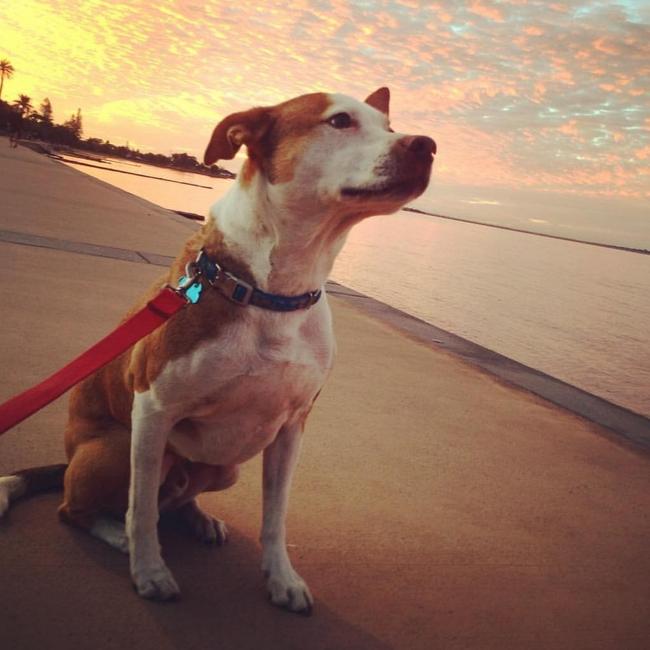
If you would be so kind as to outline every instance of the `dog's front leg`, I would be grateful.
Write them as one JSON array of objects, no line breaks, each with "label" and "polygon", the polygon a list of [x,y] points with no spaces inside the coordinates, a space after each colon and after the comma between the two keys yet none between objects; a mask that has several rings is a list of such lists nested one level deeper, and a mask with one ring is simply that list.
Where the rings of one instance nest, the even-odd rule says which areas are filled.
[{"label": "dog's front leg", "polygon": [[286,529],[285,522],[292,476],[298,458],[302,435],[302,423],[298,426],[291,426],[283,428],[273,443],[265,449],[263,461],[263,522],[261,536],[263,551],[262,569],[268,577],[267,586],[272,603],[285,607],[292,611],[309,614],[313,604],[313,599],[307,585],[292,567],[286,548]]},{"label": "dog's front leg", "polygon": [[131,468],[129,495],[129,504],[126,519],[126,526],[129,542],[131,575],[138,594],[144,597],[159,600],[166,600],[179,595],[179,588],[161,556],[157,528],[159,515],[158,504],[158,494],[163,454],[170,429],[172,425],[167,414],[157,406],[149,393],[135,393],[132,412]]}]

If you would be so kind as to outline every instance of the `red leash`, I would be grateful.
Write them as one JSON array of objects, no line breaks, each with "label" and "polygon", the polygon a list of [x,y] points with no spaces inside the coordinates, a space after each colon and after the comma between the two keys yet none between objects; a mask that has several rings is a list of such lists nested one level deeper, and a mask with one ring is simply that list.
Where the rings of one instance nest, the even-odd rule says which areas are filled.
[{"label": "red leash", "polygon": [[75,385],[111,361],[148,334],[156,329],[191,301],[183,293],[167,286],[145,306],[108,335],[61,369],[37,385],[17,395],[0,406],[0,435],[44,407]]}]

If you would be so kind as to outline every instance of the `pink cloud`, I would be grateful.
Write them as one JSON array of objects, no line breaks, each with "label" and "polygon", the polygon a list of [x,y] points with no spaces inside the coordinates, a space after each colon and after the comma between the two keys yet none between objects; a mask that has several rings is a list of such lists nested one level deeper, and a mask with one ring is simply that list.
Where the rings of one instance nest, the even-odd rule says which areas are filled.
[{"label": "pink cloud", "polygon": [[640,160],[645,160],[649,158],[650,158],[650,145],[647,145],[647,146],[637,149],[634,152],[635,157]]},{"label": "pink cloud", "polygon": [[620,49],[612,40],[605,37],[601,37],[593,41],[592,45],[595,50],[611,55],[620,55],[621,53]]},{"label": "pink cloud", "polygon": [[569,69],[561,67],[557,67],[551,76],[552,80],[568,85],[574,85],[574,80],[573,73]]},{"label": "pink cloud", "polygon": [[473,0],[468,8],[470,12],[496,22],[503,22],[504,18],[503,14],[499,8],[492,3],[484,0]]},{"label": "pink cloud", "polygon": [[577,120],[573,119],[559,127],[558,130],[561,133],[574,137],[578,137],[579,133],[577,125]]}]

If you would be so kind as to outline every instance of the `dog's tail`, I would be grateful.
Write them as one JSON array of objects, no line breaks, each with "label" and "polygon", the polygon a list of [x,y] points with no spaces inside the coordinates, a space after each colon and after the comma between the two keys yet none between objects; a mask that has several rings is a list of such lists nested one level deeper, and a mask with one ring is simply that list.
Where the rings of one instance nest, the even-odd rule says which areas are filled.
[{"label": "dog's tail", "polygon": [[4,515],[12,502],[19,498],[27,497],[44,492],[61,489],[63,485],[63,479],[67,464],[58,464],[21,470],[10,475],[0,477],[0,518]]}]

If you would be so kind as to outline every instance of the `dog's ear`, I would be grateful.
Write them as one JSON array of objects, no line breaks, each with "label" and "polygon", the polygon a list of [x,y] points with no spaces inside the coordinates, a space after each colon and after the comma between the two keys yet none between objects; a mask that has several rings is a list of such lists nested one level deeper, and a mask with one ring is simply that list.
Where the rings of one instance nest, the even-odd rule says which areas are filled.
[{"label": "dog's ear", "polygon": [[365,102],[374,108],[387,115],[389,114],[390,91],[388,87],[381,87],[366,98]]},{"label": "dog's ear", "polygon": [[258,107],[242,112],[232,114],[225,118],[215,127],[204,155],[204,164],[210,166],[218,160],[230,160],[234,157],[242,145],[246,145],[250,148],[260,141],[272,123],[272,115],[270,109]]}]

